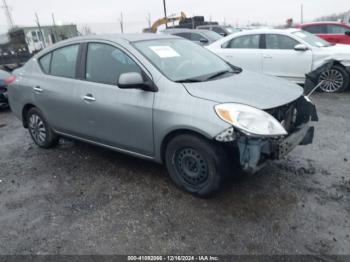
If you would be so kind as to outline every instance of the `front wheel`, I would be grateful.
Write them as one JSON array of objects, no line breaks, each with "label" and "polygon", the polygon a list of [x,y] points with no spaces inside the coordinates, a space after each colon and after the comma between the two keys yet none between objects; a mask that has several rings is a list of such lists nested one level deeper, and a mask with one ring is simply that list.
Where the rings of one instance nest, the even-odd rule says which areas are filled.
[{"label": "front wheel", "polygon": [[44,149],[50,148],[54,146],[58,143],[59,139],[59,138],[50,127],[40,110],[36,108],[32,108],[28,111],[27,116],[27,120],[29,132],[35,144],[42,148],[46,148]]},{"label": "front wheel", "polygon": [[186,191],[194,195],[201,197],[205,197],[210,195],[219,190],[221,187],[223,179],[226,174],[228,164],[226,160],[227,158],[223,149],[219,146],[210,141],[204,139],[193,135],[180,135],[171,140],[166,149],[165,158],[166,166],[170,176],[177,186]]},{"label": "front wheel", "polygon": [[320,74],[319,78],[319,82],[324,81],[320,88],[323,92],[332,93],[342,92],[343,91],[349,87],[350,80],[349,78],[349,74],[343,67],[336,65],[331,68],[331,69]]}]

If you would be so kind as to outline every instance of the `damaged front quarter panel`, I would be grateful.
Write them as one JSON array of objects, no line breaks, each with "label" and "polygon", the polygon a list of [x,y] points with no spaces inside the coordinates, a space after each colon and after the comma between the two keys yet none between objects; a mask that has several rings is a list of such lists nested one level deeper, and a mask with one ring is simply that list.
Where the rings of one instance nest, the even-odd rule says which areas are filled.
[{"label": "damaged front quarter panel", "polygon": [[[232,127],[223,131],[215,137],[216,141],[232,145],[233,147],[238,148],[240,166],[245,172],[254,173],[261,169],[267,163],[272,160],[281,159],[293,150],[297,145],[308,145],[313,142],[314,134],[314,127],[309,125],[311,121],[318,121],[318,118],[315,106],[307,97],[302,97],[289,105],[286,105],[290,108],[287,110],[283,109],[285,113],[291,110],[296,111],[296,115],[288,121],[292,121],[294,123],[288,123],[288,136],[266,137],[252,136],[252,135],[244,133]],[[278,119],[281,123],[286,122],[287,115]],[[273,110],[274,112],[278,112],[278,108]],[[279,108],[285,108],[285,106]]]}]

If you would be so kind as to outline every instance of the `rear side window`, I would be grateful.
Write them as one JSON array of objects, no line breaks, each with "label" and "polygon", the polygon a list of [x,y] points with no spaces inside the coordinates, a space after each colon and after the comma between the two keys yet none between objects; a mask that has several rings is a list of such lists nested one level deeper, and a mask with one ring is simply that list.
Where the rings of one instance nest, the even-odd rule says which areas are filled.
[{"label": "rear side window", "polygon": [[309,26],[303,27],[303,31],[304,30],[313,34],[325,34],[327,33],[327,29],[325,25],[313,25]]},{"label": "rear side window", "polygon": [[287,36],[274,34],[267,34],[266,37],[266,49],[275,49],[286,50],[290,50],[295,49],[293,48],[300,43],[297,41]]},{"label": "rear side window", "polygon": [[50,74],[56,76],[71,78],[75,78],[76,72],[76,65],[78,56],[79,46],[80,45],[72,45],[70,46],[64,47],[53,51],[52,55],[52,59],[50,71]]},{"label": "rear side window", "polygon": [[41,58],[40,57],[39,63],[41,67],[44,72],[44,73],[49,74],[50,72],[50,68],[51,58],[52,54],[50,53],[46,55]]},{"label": "rear side window", "polygon": [[243,36],[235,38],[230,41],[225,45],[222,47],[227,48],[248,49],[259,49],[260,35],[245,35],[247,36]]},{"label": "rear side window", "polygon": [[86,66],[86,80],[99,83],[116,85],[118,81],[121,74],[126,73],[133,72],[142,73],[140,67],[127,55],[122,51],[112,46],[107,44],[97,43],[90,43],[88,46],[88,50]]}]

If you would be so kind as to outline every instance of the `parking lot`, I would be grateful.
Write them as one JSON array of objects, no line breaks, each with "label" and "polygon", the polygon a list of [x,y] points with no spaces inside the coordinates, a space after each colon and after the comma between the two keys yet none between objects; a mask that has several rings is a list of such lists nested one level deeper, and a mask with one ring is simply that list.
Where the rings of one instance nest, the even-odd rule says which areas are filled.
[{"label": "parking lot", "polygon": [[350,92],[339,94],[316,93],[313,98],[318,108],[320,120],[316,125],[316,137],[313,145],[297,148],[286,159],[272,163],[255,175],[237,177],[227,184],[224,190],[210,199],[198,199],[177,189],[173,184],[162,166],[123,155],[104,149],[78,142],[62,140],[58,148],[51,150],[40,149],[34,145],[28,133],[10,111],[0,112],[0,254],[7,254],[170,254],[203,253],[224,254],[347,254],[350,249],[350,151],[350,119],[349,110]]}]

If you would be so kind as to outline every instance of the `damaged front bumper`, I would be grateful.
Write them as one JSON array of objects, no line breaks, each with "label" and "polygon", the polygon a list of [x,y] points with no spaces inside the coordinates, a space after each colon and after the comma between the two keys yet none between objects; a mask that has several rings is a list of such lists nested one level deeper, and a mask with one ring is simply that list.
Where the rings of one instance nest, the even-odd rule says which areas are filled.
[{"label": "damaged front bumper", "polygon": [[[278,113],[280,116],[275,118],[282,122],[286,122],[288,118],[289,123],[283,123],[289,127],[288,136],[272,137],[262,137],[247,135],[232,127],[226,130],[216,137],[216,140],[231,145],[231,147],[238,149],[240,166],[245,171],[251,173],[255,173],[267,164],[269,161],[281,159],[291,152],[293,149],[299,145],[308,145],[313,143],[315,128],[310,125],[311,121],[318,121],[317,111],[315,107],[308,98],[302,97],[291,104],[281,107],[286,114],[282,117],[281,116],[281,112],[276,112],[275,108],[273,112],[269,112],[272,114]],[[294,116],[290,111],[296,112]]]},{"label": "damaged front bumper", "polygon": [[289,154],[293,149],[299,145],[308,145],[313,142],[314,134],[314,128],[308,124],[302,124],[296,131],[285,138],[274,139],[272,138],[267,139],[259,138],[251,138],[246,136],[242,136],[238,139],[237,143],[239,151],[240,159],[240,163],[243,170],[247,172],[254,173],[261,169],[267,163],[272,160],[277,160],[282,158]]}]

